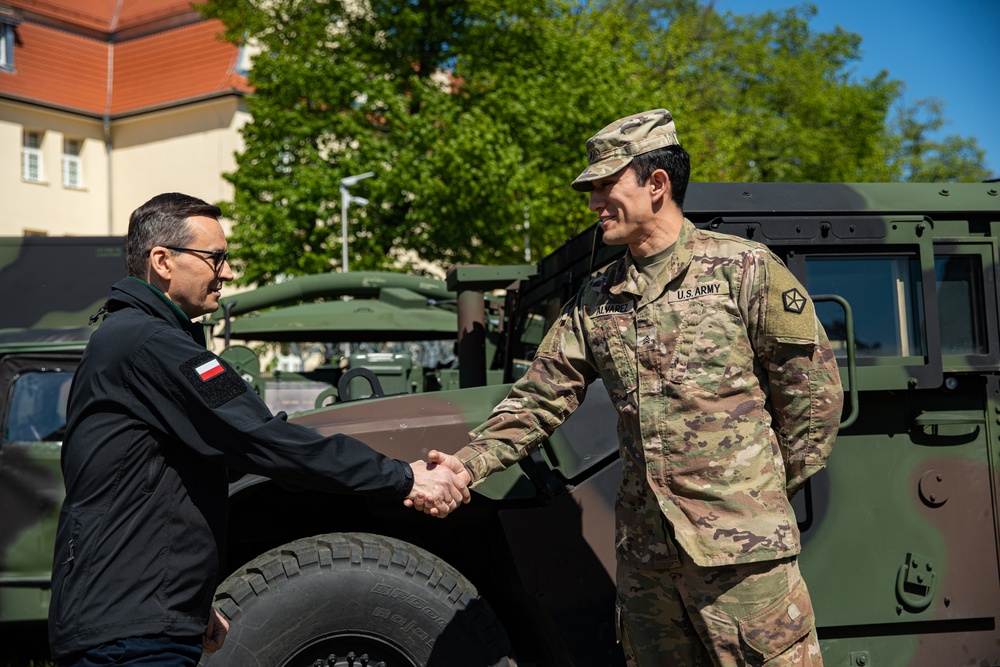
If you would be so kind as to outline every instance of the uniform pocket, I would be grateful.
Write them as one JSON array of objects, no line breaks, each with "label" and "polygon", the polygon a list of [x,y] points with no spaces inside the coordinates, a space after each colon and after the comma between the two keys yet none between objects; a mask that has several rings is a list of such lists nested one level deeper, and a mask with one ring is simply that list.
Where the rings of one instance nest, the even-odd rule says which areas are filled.
[{"label": "uniform pocket", "polygon": [[814,625],[813,611],[807,589],[803,580],[799,579],[797,585],[786,595],[757,613],[739,621],[739,632],[742,640],[754,655],[762,661],[766,661],[780,655],[808,634]]},{"label": "uniform pocket", "polygon": [[623,315],[611,315],[594,319],[594,332],[597,338],[592,346],[596,355],[600,374],[613,401],[620,412],[636,400],[634,395],[637,389],[637,362],[634,342],[630,347],[623,336],[623,330],[634,338],[634,319],[631,313]]},{"label": "uniform pocket", "polygon": [[734,343],[740,335],[742,324],[738,318],[721,308],[702,307],[689,310],[684,316],[680,326],[674,354],[671,360],[668,375],[670,381],[676,384],[690,385],[711,393],[717,393],[729,365]]}]

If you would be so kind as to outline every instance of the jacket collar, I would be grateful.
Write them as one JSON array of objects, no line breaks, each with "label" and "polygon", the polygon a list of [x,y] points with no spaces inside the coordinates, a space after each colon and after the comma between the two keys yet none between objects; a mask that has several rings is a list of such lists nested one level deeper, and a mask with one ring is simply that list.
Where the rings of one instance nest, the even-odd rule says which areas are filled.
[{"label": "jacket collar", "polygon": [[674,251],[668,260],[665,268],[657,275],[652,284],[647,285],[636,265],[629,251],[626,255],[608,270],[609,291],[612,294],[628,294],[638,299],[638,308],[658,298],[663,292],[668,284],[680,276],[686,271],[692,260],[696,243],[695,226],[685,217],[674,247]]},{"label": "jacket collar", "polygon": [[108,314],[129,307],[139,310],[177,326],[191,335],[200,343],[204,343],[204,331],[201,323],[192,321],[162,292],[150,284],[140,279],[133,277],[127,277],[112,286],[112,293],[106,305]]}]

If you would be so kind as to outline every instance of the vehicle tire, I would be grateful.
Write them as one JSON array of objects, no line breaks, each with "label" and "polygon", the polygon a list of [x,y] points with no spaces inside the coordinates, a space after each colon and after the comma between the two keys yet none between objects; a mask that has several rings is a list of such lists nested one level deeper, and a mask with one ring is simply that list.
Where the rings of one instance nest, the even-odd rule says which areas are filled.
[{"label": "vehicle tire", "polygon": [[223,582],[216,592],[216,607],[230,622],[231,628],[221,651],[203,659],[202,665],[315,667],[506,667],[515,665],[506,633],[489,605],[457,570],[427,551],[399,540],[371,534],[325,534],[292,542],[259,556]]}]

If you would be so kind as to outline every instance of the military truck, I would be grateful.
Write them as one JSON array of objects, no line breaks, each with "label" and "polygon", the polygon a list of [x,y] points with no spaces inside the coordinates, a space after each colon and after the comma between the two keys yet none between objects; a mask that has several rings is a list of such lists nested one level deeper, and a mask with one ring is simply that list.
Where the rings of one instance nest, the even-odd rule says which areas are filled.
[{"label": "military truck", "polygon": [[[454,345],[457,331],[456,296],[442,279],[380,271],[305,275],[222,298],[219,309],[205,323],[224,344],[222,356],[248,380],[272,411],[296,412],[344,399],[429,391],[459,386]],[[257,353],[263,343],[287,345],[296,369],[264,369]]]},{"label": "military truck", "polygon": [[107,299],[108,287],[122,277],[124,269],[124,239],[120,237],[53,237],[32,236],[0,238],[0,347],[0,550],[0,658],[10,654],[14,637],[43,636],[41,632],[32,632],[47,613],[53,541],[63,490],[59,457],[69,384],[93,328],[87,326],[89,316]]},{"label": "military truck", "polygon": [[[810,291],[838,356],[847,397],[842,426],[828,469],[811,480],[794,503],[805,546],[800,565],[811,589],[825,664],[864,667],[1000,665],[997,473],[1000,432],[1000,341],[996,275],[1000,195],[996,184],[692,184],[684,210],[696,225],[763,242],[775,251]],[[613,409],[603,389],[593,386],[583,406],[532,457],[476,487],[472,503],[441,522],[359,498],[283,493],[266,480],[242,480],[233,493],[232,559],[249,561],[219,587],[217,603],[234,624],[227,648],[209,664],[346,665],[350,664],[449,665],[537,664],[605,667],[624,663],[614,640],[613,504],[620,474]],[[461,267],[450,276],[461,307],[463,389],[340,404],[294,418],[323,433],[347,432],[398,458],[420,456],[430,449],[457,450],[510,386],[485,384],[480,348],[482,290],[506,289],[499,362],[511,383],[518,363],[534,354],[520,333],[549,322],[585,280],[615,259],[622,249],[604,246],[591,228],[533,267]]]},{"label": "military truck", "polygon": [[[695,184],[689,190],[685,213],[696,225],[763,242],[775,251],[809,290],[838,357],[847,397],[841,429],[827,470],[811,479],[794,503],[804,545],[799,563],[812,592],[825,664],[856,667],[937,667],[953,665],[1000,665],[1000,511],[1000,333],[997,267],[1000,185],[990,184]],[[228,577],[218,588],[216,604],[233,623],[225,648],[205,664],[319,666],[524,665],[592,667],[625,664],[615,641],[613,507],[620,474],[613,409],[602,387],[591,387],[584,405],[529,458],[477,486],[471,503],[443,521],[369,498],[286,490],[264,478],[244,476],[231,484]],[[468,441],[467,432],[486,417],[533,354],[537,337],[584,281],[616,259],[623,249],[604,246],[592,227],[532,267],[458,267],[449,278],[458,302],[461,389],[339,402],[292,418],[323,433],[347,432],[393,457],[414,460],[432,448],[455,452]],[[483,293],[503,291],[498,354],[486,361]],[[490,372],[503,371],[505,383],[488,384]]]}]

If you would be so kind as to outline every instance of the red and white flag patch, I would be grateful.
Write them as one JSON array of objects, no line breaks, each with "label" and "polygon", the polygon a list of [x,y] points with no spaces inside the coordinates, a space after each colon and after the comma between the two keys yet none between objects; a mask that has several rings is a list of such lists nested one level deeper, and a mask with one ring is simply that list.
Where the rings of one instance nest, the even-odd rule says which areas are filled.
[{"label": "red and white flag patch", "polygon": [[207,381],[216,376],[223,373],[225,369],[219,361],[218,359],[213,359],[195,368],[195,371],[201,379],[203,381]]}]

